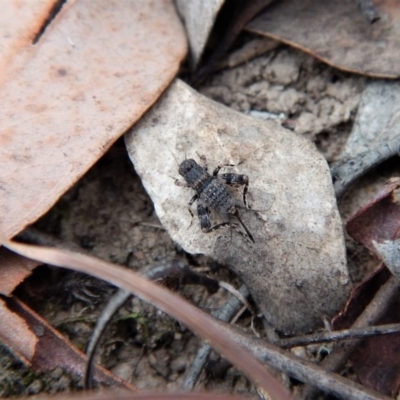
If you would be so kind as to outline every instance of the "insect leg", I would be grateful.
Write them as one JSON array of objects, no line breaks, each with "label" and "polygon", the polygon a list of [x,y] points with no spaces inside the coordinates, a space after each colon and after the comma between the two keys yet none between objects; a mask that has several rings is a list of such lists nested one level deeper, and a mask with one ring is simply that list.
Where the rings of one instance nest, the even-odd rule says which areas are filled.
[{"label": "insect leg", "polygon": [[219,165],[214,169],[213,174],[214,177],[218,175],[219,171],[224,167],[231,166],[229,167],[233,167],[236,165],[232,164],[222,164],[220,165]]},{"label": "insect leg", "polygon": [[199,202],[197,208],[197,212],[200,223],[201,229],[204,232],[209,232],[211,228],[211,223],[209,210],[208,208],[204,206]]},{"label": "insect leg", "polygon": [[176,186],[185,187],[189,187],[189,186],[186,182],[182,182],[178,179],[175,179],[175,184]]},{"label": "insect leg", "polygon": [[228,220],[230,228],[231,237],[231,241],[232,243],[233,232],[233,228],[231,215],[229,213],[228,215]]},{"label": "insect leg", "polygon": [[188,204],[188,210],[191,216],[191,221],[188,227],[189,229],[192,223],[193,219],[194,216],[192,210],[191,212],[191,207],[196,200],[198,200],[198,196],[196,193],[191,199]]},{"label": "insect leg", "polygon": [[246,195],[248,190],[249,180],[248,176],[246,175],[241,175],[233,173],[226,173],[219,176],[226,182],[224,183],[234,186],[243,185],[243,202],[246,208],[249,208],[247,201]]},{"label": "insect leg", "polygon": [[202,166],[205,170],[206,171],[208,172],[208,163],[205,155],[201,155],[197,153],[197,154],[199,157],[201,161],[202,165]]},{"label": "insect leg", "polygon": [[193,214],[191,210],[191,207],[196,200],[198,200],[198,196],[199,198],[198,194],[195,194],[190,200],[188,204],[188,208],[190,213],[191,213],[191,214],[193,218]]},{"label": "insect leg", "polygon": [[237,218],[240,223],[253,243],[255,243],[254,239],[252,235],[241,219],[239,213],[237,209],[235,212],[236,213],[231,214],[233,215]]},{"label": "insect leg", "polygon": [[225,222],[217,224],[218,225],[211,226],[210,213],[208,208],[199,203],[197,209],[200,222],[201,229],[204,233],[208,233],[218,229],[225,226],[230,225],[230,222]]}]

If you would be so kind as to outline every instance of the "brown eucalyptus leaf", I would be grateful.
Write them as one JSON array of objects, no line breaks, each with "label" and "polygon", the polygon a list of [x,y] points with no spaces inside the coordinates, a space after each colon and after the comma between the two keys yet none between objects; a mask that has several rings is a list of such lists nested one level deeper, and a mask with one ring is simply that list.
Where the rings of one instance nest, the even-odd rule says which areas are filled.
[{"label": "brown eucalyptus leaf", "polygon": [[31,330],[26,321],[7,307],[5,302],[0,298],[0,318],[1,322],[0,327],[0,342],[6,346],[16,357],[26,365],[30,366],[33,358],[38,340],[36,336]]},{"label": "brown eucalyptus leaf", "polygon": [[[322,324],[321,315],[333,315],[342,308],[351,287],[347,271],[342,229],[327,163],[312,143],[279,126],[275,121],[259,121],[208,99],[177,80],[156,104],[126,136],[128,152],[145,187],[152,199],[158,216],[174,240],[190,253],[203,253],[226,265],[242,278],[267,320],[276,328],[287,333],[308,331]],[[243,221],[254,237],[255,243],[250,242],[245,233],[239,234],[236,229],[222,228],[206,234],[202,232],[197,216],[192,219],[187,209],[188,202],[195,193],[192,189],[174,186],[174,179],[179,177],[177,164],[190,157],[200,163],[199,155],[206,155],[210,173],[218,165],[229,163],[237,166],[223,171],[246,174],[249,178],[248,202],[257,213],[239,209]],[[212,225],[228,221],[226,217],[212,213]],[[241,191],[232,191],[239,205],[243,206]],[[157,158],[153,155],[157,147]]]},{"label": "brown eucalyptus leaf", "polygon": [[53,8],[59,2],[56,0],[40,0],[36,1],[5,1],[1,3],[0,24],[0,46],[1,50],[0,59],[0,81],[4,81],[6,70],[11,62],[14,62],[15,57],[21,57],[21,53],[31,44],[35,37],[39,32],[47,19]]},{"label": "brown eucalyptus leaf", "polygon": [[371,25],[357,7],[357,2],[353,0],[347,0],[326,2],[315,0],[281,0],[273,4],[246,26],[249,31],[270,37],[306,51],[317,58],[339,69],[375,77],[396,78],[400,76],[400,66],[398,62],[400,55],[400,8],[398,2],[387,0],[375,1],[374,5],[381,19]]},{"label": "brown eucalyptus leaf", "polygon": [[34,268],[41,263],[18,255],[14,253],[3,247],[0,247],[0,293],[6,296],[10,296],[13,291],[25,278],[29,276]]},{"label": "brown eucalyptus leaf", "polygon": [[[87,359],[86,355],[77,349],[67,338],[62,335],[25,304],[14,297],[7,299],[7,309],[24,324],[25,328],[24,332],[13,331],[13,338],[19,340],[17,351],[21,352],[22,349],[29,345],[29,353],[26,357],[33,368],[38,371],[50,371],[58,367],[60,367],[71,373],[83,376]],[[97,365],[94,376],[95,380],[110,385],[122,385],[132,390],[136,390],[135,386],[119,378],[102,367]],[[8,320],[2,320],[2,329],[6,329],[5,326],[9,324]],[[14,328],[11,324],[9,329]]]},{"label": "brown eucalyptus leaf", "polygon": [[30,49],[30,57],[22,67],[7,71],[8,78],[0,85],[0,101],[2,108],[0,119],[0,163],[2,167],[0,174],[0,237],[11,237],[45,213],[70,186],[83,175],[123,132],[141,117],[167,86],[176,73],[186,50],[185,35],[172,1],[149,1],[143,0],[122,2],[115,0],[80,0],[67,4],[47,28],[37,44]]},{"label": "brown eucalyptus leaf", "polygon": [[386,267],[382,264],[373,271],[359,283],[353,287],[346,304],[343,310],[335,316],[331,323],[332,330],[337,330],[350,329],[356,320],[361,314],[369,303],[373,300],[375,295],[381,287],[386,283],[390,276],[390,273]]}]

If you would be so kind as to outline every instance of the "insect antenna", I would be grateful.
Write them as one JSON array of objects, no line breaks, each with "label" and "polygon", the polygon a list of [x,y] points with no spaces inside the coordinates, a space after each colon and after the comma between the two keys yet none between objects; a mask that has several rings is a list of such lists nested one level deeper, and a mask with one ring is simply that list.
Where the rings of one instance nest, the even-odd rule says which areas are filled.
[{"label": "insect antenna", "polygon": [[180,164],[179,163],[174,153],[170,150],[169,150],[175,161],[178,167],[179,167]]},{"label": "insect antenna", "polygon": [[254,212],[264,212],[267,210],[258,209],[254,209],[246,207],[240,205],[236,205],[236,207],[247,211]]},{"label": "insect antenna", "polygon": [[233,228],[231,214],[228,214],[228,218],[230,229],[231,242],[232,242],[233,232]]},{"label": "insect antenna", "polygon": [[255,242],[255,241],[252,235],[241,219],[239,213],[237,209],[233,215],[238,219],[238,220],[246,232],[248,236],[251,240],[254,244]]}]

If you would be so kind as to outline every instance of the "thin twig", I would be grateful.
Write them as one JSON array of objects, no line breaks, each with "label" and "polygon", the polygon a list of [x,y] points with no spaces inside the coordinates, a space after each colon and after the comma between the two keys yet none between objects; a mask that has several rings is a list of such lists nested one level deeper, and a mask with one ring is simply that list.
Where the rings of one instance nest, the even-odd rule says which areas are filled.
[{"label": "thin twig", "polygon": [[275,344],[282,348],[290,348],[298,346],[303,346],[318,343],[352,339],[369,337],[379,335],[384,335],[398,333],[400,332],[400,324],[386,324],[388,325],[374,326],[369,327],[347,329],[338,331],[328,332],[322,332],[309,335],[300,336],[289,338],[279,339]]},{"label": "thin twig", "polygon": [[45,246],[56,247],[60,249],[75,251],[82,254],[93,255],[88,250],[83,249],[76,244],[72,242],[65,242],[54,236],[40,231],[32,227],[28,227],[23,231],[19,233],[16,237],[17,240],[29,243]]},{"label": "thin twig", "polygon": [[114,295],[109,300],[97,320],[95,328],[94,328],[86,350],[87,357],[87,361],[84,376],[84,382],[85,388],[92,388],[92,381],[94,370],[94,366],[95,356],[98,346],[107,326],[113,317],[131,296],[130,292],[123,289],[118,289]]},{"label": "thin twig", "polygon": [[245,296],[242,295],[239,290],[236,290],[233,286],[226,282],[220,281],[219,282],[219,286],[224,289],[231,293],[233,295],[237,297],[247,309],[254,314],[253,308],[248,301]]}]

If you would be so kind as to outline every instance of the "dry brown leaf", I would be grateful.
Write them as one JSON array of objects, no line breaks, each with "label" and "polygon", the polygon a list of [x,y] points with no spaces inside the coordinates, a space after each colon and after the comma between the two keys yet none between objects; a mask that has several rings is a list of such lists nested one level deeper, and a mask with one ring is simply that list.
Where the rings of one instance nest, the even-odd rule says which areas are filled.
[{"label": "dry brown leaf", "polygon": [[172,316],[192,330],[195,334],[211,343],[213,347],[244,373],[259,387],[269,393],[272,399],[290,399],[291,397],[281,383],[272,376],[268,370],[247,351],[237,344],[233,338],[225,335],[221,335],[218,323],[214,319],[169,290],[154,283],[131,271],[121,267],[90,256],[58,249],[34,246],[9,241],[2,244],[22,255],[48,263],[53,265],[67,267],[78,271],[87,273],[113,284],[134,294],[143,300],[152,304]]},{"label": "dry brown leaf", "polygon": [[400,178],[392,178],[387,184],[367,205],[363,207],[352,217],[348,221],[346,227],[348,232],[353,239],[361,243],[372,252],[378,254],[373,242],[382,242],[386,240],[392,240],[396,238],[396,235],[400,228],[400,205],[398,197],[398,192],[400,185]]},{"label": "dry brown leaf", "polygon": [[338,331],[336,330],[350,329],[353,324],[360,315],[375,296],[378,291],[387,281],[390,276],[389,270],[382,264],[352,289],[348,300],[343,310],[332,320],[331,325],[333,330]]},{"label": "dry brown leaf", "polygon": [[[14,354],[21,359],[20,354],[24,355],[28,364],[38,371],[47,371],[60,367],[72,373],[83,376],[83,374],[87,359],[86,355],[80,351],[68,340],[31,309],[26,305],[17,299],[13,297],[7,300],[7,309],[4,305],[0,309],[2,322],[1,327],[1,341],[11,348]],[[122,385],[131,390],[136,390],[135,386],[119,378],[110,372],[99,366],[98,366],[94,375],[96,381],[104,383],[109,385],[116,384]],[[3,340],[5,330],[10,330],[12,341]],[[3,312],[4,308],[18,323],[18,325],[12,320],[10,316]],[[3,318],[5,315],[7,319]]]},{"label": "dry brown leaf", "polygon": [[246,28],[250,31],[264,35],[301,49],[337,68],[376,77],[395,78],[400,77],[400,67],[398,62],[400,55],[400,42],[399,3],[387,0],[374,3],[381,18],[375,24],[370,24],[357,7],[357,2],[353,0],[334,1],[328,2],[312,0],[282,0],[276,2],[250,23]]},{"label": "dry brown leaf", "polygon": [[171,1],[145,1],[125,2],[105,0],[82,0],[68,3],[48,27],[38,43],[31,48],[31,56],[24,66],[13,74],[7,70],[8,79],[0,86],[0,101],[2,105],[0,139],[0,163],[2,167],[0,177],[1,194],[0,199],[0,235],[4,237],[13,236],[48,210],[67,189],[88,170],[110,145],[146,111],[162,92],[177,72],[180,63],[186,52],[186,43],[183,29]]},{"label": "dry brown leaf", "polygon": [[19,256],[14,253],[3,247],[4,248],[0,248],[0,293],[6,296],[10,296],[12,292],[26,277],[30,275],[32,270],[41,263],[24,257]]},{"label": "dry brown leaf", "polygon": [[0,329],[0,342],[9,348],[13,354],[17,357],[26,365],[31,365],[32,359],[35,353],[35,347],[38,341],[38,339],[34,333],[30,329],[24,320],[16,314],[8,309],[5,302],[0,298],[0,318],[1,322]]},{"label": "dry brown leaf", "polygon": [[0,80],[5,79],[5,71],[16,56],[20,57],[22,51],[31,44],[35,37],[41,29],[54,5],[57,4],[57,0],[37,0],[35,1],[5,1],[1,3],[0,24],[0,45],[1,49],[0,64]]}]

